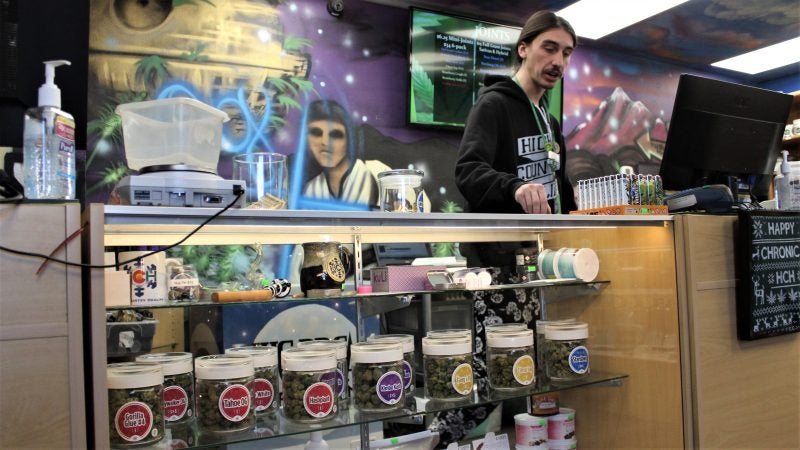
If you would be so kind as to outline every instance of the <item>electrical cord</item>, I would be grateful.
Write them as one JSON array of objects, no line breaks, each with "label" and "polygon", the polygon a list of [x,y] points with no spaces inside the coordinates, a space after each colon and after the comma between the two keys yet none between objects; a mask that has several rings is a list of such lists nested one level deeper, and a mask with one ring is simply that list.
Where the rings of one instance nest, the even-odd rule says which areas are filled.
[{"label": "electrical cord", "polygon": [[68,261],[52,257],[44,254],[13,249],[4,246],[0,246],[0,251],[4,251],[9,253],[26,256],[41,258],[45,260],[70,266],[86,268],[117,268],[122,265],[134,262],[155,254],[169,250],[180,245],[213,220],[235,205],[244,193],[241,188],[237,189],[235,187],[234,191],[235,199],[222,209],[205,220],[199,225],[179,241],[161,249],[152,251],[140,256],[127,260],[113,264],[101,265],[95,265]]}]

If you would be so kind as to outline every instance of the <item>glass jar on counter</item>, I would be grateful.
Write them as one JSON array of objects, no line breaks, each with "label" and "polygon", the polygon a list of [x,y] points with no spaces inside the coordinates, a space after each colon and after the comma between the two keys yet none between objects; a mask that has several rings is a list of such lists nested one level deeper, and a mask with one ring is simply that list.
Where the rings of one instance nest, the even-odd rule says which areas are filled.
[{"label": "glass jar on counter", "polygon": [[301,341],[296,345],[301,348],[324,349],[331,349],[335,351],[337,363],[336,370],[332,375],[333,379],[329,380],[324,380],[331,383],[339,399],[338,406],[341,408],[346,408],[349,401],[349,380],[348,376],[349,370],[349,366],[347,356],[348,344],[346,340],[341,340],[321,339],[323,340]]},{"label": "glass jar on counter", "polygon": [[425,380],[425,395],[429,398],[441,400],[459,400],[469,397],[472,393],[474,383],[472,366],[473,360],[471,345],[471,333],[459,335],[439,335],[427,336],[422,339],[423,361]]},{"label": "glass jar on counter", "polygon": [[123,447],[155,444],[163,438],[165,428],[162,395],[164,377],[161,365],[156,363],[138,362],[108,364],[107,369],[107,376],[109,411],[109,435],[111,447]]},{"label": "glass jar on counter", "polygon": [[226,349],[226,354],[245,354],[253,357],[254,367],[254,380],[253,384],[254,402],[254,408],[257,416],[275,413],[278,409],[279,405],[280,377],[279,379],[278,358],[276,348],[271,346],[245,346]]},{"label": "glass jar on counter", "polygon": [[587,344],[588,338],[588,324],[581,322],[572,323],[550,323],[545,326],[545,355],[548,379],[558,382],[566,382],[578,380],[588,375],[590,371],[589,358],[589,352]]},{"label": "glass jar on counter", "polygon": [[411,394],[412,395],[415,389],[416,379],[416,370],[415,365],[416,361],[414,341],[414,336],[407,334],[389,334],[387,335],[374,335],[367,338],[367,342],[395,342],[401,344],[403,353],[403,371],[404,393],[407,400]]},{"label": "glass jar on counter", "polygon": [[201,294],[200,290],[201,286],[198,273],[194,265],[188,264],[182,265],[171,265],[169,269],[167,284],[168,288],[168,296],[169,300],[191,302],[199,300]]},{"label": "glass jar on counter", "polygon": [[353,395],[355,407],[362,411],[371,412],[379,412],[399,409],[403,406],[404,400],[403,365],[403,353],[401,344],[396,342],[360,342],[351,344],[350,349],[353,368]]},{"label": "glass jar on counter", "polygon": [[572,318],[556,320],[536,320],[535,326],[536,332],[535,338],[536,366],[536,378],[543,382],[548,380],[546,369],[546,353],[545,346],[546,342],[545,335],[545,330],[546,326],[552,323],[575,323],[577,319]]},{"label": "glass jar on counter", "polygon": [[524,389],[532,385],[535,379],[535,372],[533,342],[533,330],[528,329],[524,324],[502,324],[486,326],[487,346],[487,368],[489,385],[495,390],[515,390]]},{"label": "glass jar on counter", "polygon": [[251,356],[243,354],[204,355],[195,359],[197,416],[198,424],[203,431],[217,433],[245,431],[253,428],[256,421],[253,400],[254,362]]},{"label": "glass jar on counter", "polygon": [[161,365],[164,377],[163,401],[165,422],[170,425],[184,423],[194,419],[195,411],[194,377],[193,368],[193,355],[188,352],[168,352],[164,353],[154,353],[138,356],[136,360],[142,362],[153,362]]},{"label": "glass jar on counter", "polygon": [[283,350],[281,356],[283,387],[283,411],[287,419],[307,423],[320,422],[334,418],[338,410],[338,397],[333,386],[333,382],[337,368],[336,350],[328,348],[295,347]]}]

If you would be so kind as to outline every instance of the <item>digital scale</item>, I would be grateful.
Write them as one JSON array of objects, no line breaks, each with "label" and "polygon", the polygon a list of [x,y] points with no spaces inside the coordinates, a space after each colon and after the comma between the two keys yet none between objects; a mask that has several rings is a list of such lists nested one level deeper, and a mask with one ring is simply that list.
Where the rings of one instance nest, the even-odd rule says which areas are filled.
[{"label": "digital scale", "polygon": [[[245,181],[224,179],[215,173],[187,165],[160,165],[141,168],[138,175],[130,175],[125,177],[119,182],[117,189],[123,204],[142,206],[171,206],[224,208],[236,200],[234,208],[243,208],[245,204]],[[236,201],[237,191],[242,193]]]}]

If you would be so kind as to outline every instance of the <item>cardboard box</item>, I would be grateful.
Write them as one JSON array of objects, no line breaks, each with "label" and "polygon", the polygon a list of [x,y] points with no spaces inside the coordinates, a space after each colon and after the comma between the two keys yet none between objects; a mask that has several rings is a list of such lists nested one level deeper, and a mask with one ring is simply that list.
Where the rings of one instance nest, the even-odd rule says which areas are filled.
[{"label": "cardboard box", "polygon": [[410,291],[433,290],[433,288],[428,280],[427,275],[428,271],[435,270],[445,270],[445,266],[439,265],[416,266],[404,265],[376,267],[370,270],[371,283],[373,292],[397,292]]}]

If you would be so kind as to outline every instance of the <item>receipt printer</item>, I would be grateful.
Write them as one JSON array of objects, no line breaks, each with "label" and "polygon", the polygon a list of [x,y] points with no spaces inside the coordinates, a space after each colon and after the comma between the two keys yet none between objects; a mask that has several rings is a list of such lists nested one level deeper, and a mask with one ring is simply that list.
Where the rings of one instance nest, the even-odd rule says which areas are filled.
[{"label": "receipt printer", "polygon": [[684,190],[665,197],[664,201],[667,206],[670,213],[689,211],[699,211],[701,210],[712,213],[730,212],[734,204],[733,196],[729,187],[721,184],[717,184]]}]

